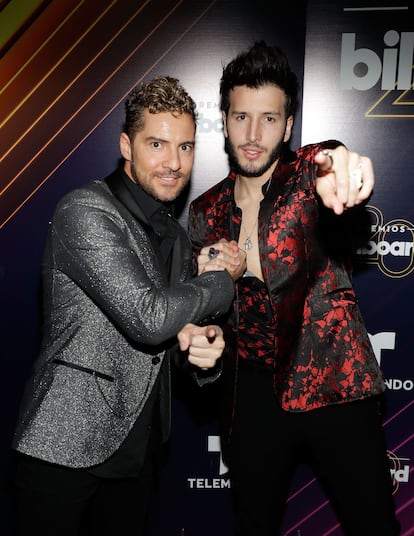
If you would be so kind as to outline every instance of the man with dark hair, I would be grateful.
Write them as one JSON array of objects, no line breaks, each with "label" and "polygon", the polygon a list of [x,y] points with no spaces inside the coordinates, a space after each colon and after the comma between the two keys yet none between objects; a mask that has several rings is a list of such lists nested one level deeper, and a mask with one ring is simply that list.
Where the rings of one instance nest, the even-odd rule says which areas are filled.
[{"label": "man with dark hair", "polygon": [[225,333],[226,344],[221,381],[223,396],[223,420],[222,449],[228,466],[236,512],[236,532],[238,536],[275,536],[280,533],[285,505],[293,472],[298,463],[309,462],[330,499],[346,536],[394,536],[400,533],[392,497],[392,483],[380,413],[379,398],[385,386],[360,313],[352,283],[348,241],[351,222],[363,211],[352,206],[361,204],[371,194],[374,177],[370,159],[348,151],[338,142],[331,141],[302,147],[294,152],[288,148],[297,104],[297,80],[283,51],[260,42],[238,56],[224,68],[220,88],[225,140],[231,168],[228,177],[194,200],[190,207],[189,230],[202,274],[214,251],[219,261],[229,241],[236,241],[247,256],[247,270],[236,282],[236,297]]}]

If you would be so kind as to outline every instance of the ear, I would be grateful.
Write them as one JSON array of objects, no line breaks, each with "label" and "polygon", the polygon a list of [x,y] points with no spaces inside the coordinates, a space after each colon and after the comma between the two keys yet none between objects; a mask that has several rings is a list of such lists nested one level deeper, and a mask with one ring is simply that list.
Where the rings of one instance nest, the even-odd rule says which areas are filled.
[{"label": "ear", "polygon": [[221,112],[223,124],[223,132],[225,137],[227,138],[228,136],[227,126],[226,113],[223,111]]},{"label": "ear", "polygon": [[126,133],[122,132],[120,136],[120,151],[123,157],[126,161],[131,161],[132,157],[132,151],[130,139]]},{"label": "ear", "polygon": [[289,141],[289,140],[291,136],[294,120],[293,116],[290,116],[287,118],[285,130],[284,137],[283,141],[285,142]]}]

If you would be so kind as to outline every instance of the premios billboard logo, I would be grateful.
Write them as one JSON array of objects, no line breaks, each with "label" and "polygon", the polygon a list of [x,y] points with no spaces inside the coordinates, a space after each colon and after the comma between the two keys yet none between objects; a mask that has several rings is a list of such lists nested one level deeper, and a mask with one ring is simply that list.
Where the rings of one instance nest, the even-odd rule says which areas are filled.
[{"label": "premios billboard logo", "polygon": [[214,133],[223,134],[223,124],[218,101],[205,99],[197,101],[197,109],[198,113],[197,120],[197,134],[207,134]]},{"label": "premios billboard logo", "polygon": [[340,75],[340,89],[349,90],[354,89],[362,91],[368,90],[380,83],[380,89],[385,91],[366,113],[366,117],[399,117],[410,118],[414,117],[413,71],[414,39],[414,32],[401,32],[391,29],[383,35],[384,50],[376,51],[365,46],[357,46],[357,33],[342,33]]},{"label": "premios billboard logo", "polygon": [[393,483],[393,494],[396,494],[399,489],[400,485],[409,482],[410,471],[409,458],[405,458],[399,457],[392,451],[388,451],[388,456],[390,463],[390,470]]},{"label": "premios billboard logo", "polygon": [[357,249],[356,254],[358,259],[363,262],[369,264],[376,264],[382,273],[391,278],[401,278],[406,277],[414,271],[414,225],[411,221],[404,219],[395,219],[385,222],[383,215],[379,209],[375,206],[367,205],[367,209],[372,217],[371,232],[368,242],[365,246]]}]

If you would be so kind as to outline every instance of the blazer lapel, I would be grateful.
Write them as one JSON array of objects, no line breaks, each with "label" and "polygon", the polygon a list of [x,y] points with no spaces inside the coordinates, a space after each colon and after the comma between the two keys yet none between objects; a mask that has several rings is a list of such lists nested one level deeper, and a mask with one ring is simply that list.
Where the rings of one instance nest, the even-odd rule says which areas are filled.
[{"label": "blazer lapel", "polygon": [[148,221],[145,215],[139,206],[135,201],[124,184],[119,171],[116,171],[109,176],[105,180],[115,198],[119,200],[133,215],[139,222],[143,224],[146,230],[150,226]]},{"label": "blazer lapel", "polygon": [[158,267],[160,272],[166,281],[168,281],[168,276],[166,267],[164,262],[161,261],[162,257],[159,248],[159,243],[154,231],[144,213],[138,204],[134,199],[123,182],[119,170],[117,170],[109,176],[105,178],[105,181],[114,196],[121,204],[121,209],[126,209],[144,229],[147,234],[153,248],[155,256],[158,261]]}]

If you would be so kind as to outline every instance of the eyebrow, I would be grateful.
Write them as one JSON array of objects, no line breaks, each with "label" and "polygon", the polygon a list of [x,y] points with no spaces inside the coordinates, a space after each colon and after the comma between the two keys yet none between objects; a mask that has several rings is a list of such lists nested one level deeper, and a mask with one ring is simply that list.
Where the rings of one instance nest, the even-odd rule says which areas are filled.
[{"label": "eyebrow", "polygon": [[[147,141],[155,141],[165,143],[171,143],[171,141],[159,137],[153,136],[149,136],[144,139]],[[180,145],[195,145],[195,140],[186,140],[188,141],[183,141],[178,144]]]},{"label": "eyebrow", "polygon": [[[281,112],[277,111],[266,111],[264,112],[260,112],[262,116],[263,115],[277,115],[279,116],[284,115]],[[230,113],[233,115],[238,115],[242,114],[245,115],[249,115],[249,112],[244,111],[240,110],[241,111],[235,110],[234,110]]]}]

